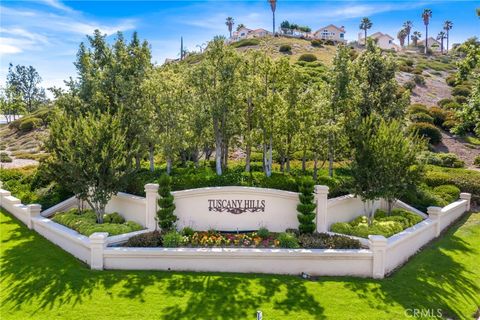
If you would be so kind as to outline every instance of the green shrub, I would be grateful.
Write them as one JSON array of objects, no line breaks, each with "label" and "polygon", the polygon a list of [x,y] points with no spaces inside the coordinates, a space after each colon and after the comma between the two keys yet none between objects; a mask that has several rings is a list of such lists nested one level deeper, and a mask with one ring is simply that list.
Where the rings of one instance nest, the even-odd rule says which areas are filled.
[{"label": "green shrub", "polygon": [[414,188],[409,188],[405,194],[400,197],[401,200],[419,210],[423,212],[427,212],[427,208],[430,206],[434,206],[443,207],[449,203],[440,196],[436,194],[425,185],[421,185]]},{"label": "green shrub", "polygon": [[43,122],[41,119],[37,118],[27,118],[25,119],[20,119],[21,121],[19,126],[19,130],[23,132],[28,132],[33,130],[34,129],[41,127]]},{"label": "green shrub", "polygon": [[433,123],[438,126],[442,126],[442,125],[446,118],[446,112],[442,109],[438,107],[431,107],[428,111],[430,115],[433,119]]},{"label": "green shrub", "polygon": [[430,144],[437,144],[441,142],[442,137],[439,129],[434,126],[434,125],[430,123],[426,123],[420,122],[418,123],[413,123],[408,127],[408,131],[412,133],[414,133],[422,137],[426,137]]},{"label": "green shrub", "polygon": [[434,118],[428,114],[427,113],[420,112],[411,114],[410,115],[409,117],[412,122],[433,123],[434,123]]},{"label": "green shrub", "polygon": [[125,223],[125,220],[123,216],[116,212],[112,213],[111,213],[104,215],[104,223],[109,223],[120,224]]},{"label": "green shrub", "polygon": [[480,167],[480,155],[477,155],[474,160],[474,164],[476,167]]},{"label": "green shrub", "polygon": [[92,210],[85,210],[83,213],[78,211],[78,209],[71,209],[70,211],[55,214],[52,219],[54,221],[78,232],[83,235],[88,236],[96,232],[108,232],[110,236],[122,234],[140,230],[143,230],[142,226],[134,222],[130,221],[123,223],[109,223],[105,222],[101,224],[96,223],[96,213]]},{"label": "green shrub", "polygon": [[412,73],[414,69],[412,66],[404,65],[399,65],[399,71],[400,71],[408,73]]},{"label": "green shrub", "polygon": [[323,249],[358,249],[362,247],[359,241],[345,236],[337,235],[331,235],[324,233],[315,233],[311,234],[303,234],[299,236],[299,243],[302,248]]},{"label": "green shrub", "polygon": [[453,102],[453,100],[449,98],[444,98],[440,100],[437,103],[438,106],[443,107],[447,104]]},{"label": "green shrub", "polygon": [[164,248],[165,247],[170,247],[174,248],[175,247],[179,247],[184,243],[184,239],[182,235],[176,231],[170,231],[165,234],[164,233],[162,240]]},{"label": "green shrub", "polygon": [[458,85],[452,89],[452,95],[455,96],[461,96],[466,97],[470,96],[471,92],[471,90],[468,86],[462,85]]},{"label": "green shrub", "polygon": [[285,232],[286,233],[280,233],[277,238],[277,239],[279,242],[279,246],[282,248],[299,248],[299,244],[297,239],[294,234]]},{"label": "green shrub", "polygon": [[422,75],[418,74],[415,74],[413,78],[413,82],[414,81],[416,85],[423,85],[421,86],[425,85],[426,81],[425,83],[425,79]]},{"label": "green shrub", "polygon": [[459,188],[453,185],[441,185],[434,188],[433,191],[435,193],[441,197],[445,200],[450,203],[453,202],[459,198],[461,192]]},{"label": "green shrub", "polygon": [[428,109],[425,105],[421,104],[412,104],[408,107],[407,112],[407,113],[411,114],[418,113],[428,113]]},{"label": "green shrub", "polygon": [[304,53],[306,54],[302,54],[298,59],[298,61],[312,62],[317,60],[317,58],[314,54],[308,53]]},{"label": "green shrub", "polygon": [[0,162],[7,163],[9,163],[13,161],[11,157],[5,152],[0,152]]},{"label": "green shrub", "polygon": [[447,110],[458,110],[462,107],[458,102],[454,101],[452,102],[448,102],[450,103],[445,104],[443,108]]},{"label": "green shrub", "polygon": [[244,39],[240,40],[231,44],[232,47],[237,48],[249,46],[255,46],[259,44],[261,42],[257,39]]},{"label": "green shrub", "polygon": [[316,226],[314,220],[316,214],[315,211],[316,205],[314,201],[314,187],[315,183],[311,177],[305,177],[300,180],[299,187],[299,200],[300,202],[297,206],[297,210],[299,213],[297,216],[299,223],[299,229],[301,233],[311,233],[315,230]]},{"label": "green shrub", "polygon": [[334,46],[335,44],[336,43],[332,40],[329,39],[325,41],[325,45]]},{"label": "green shrub", "polygon": [[419,159],[424,161],[427,164],[439,166],[443,167],[456,168],[460,168],[464,167],[464,162],[460,159],[459,159],[457,155],[452,153],[440,153],[428,152],[424,152],[419,155]]},{"label": "green shrub", "polygon": [[316,47],[321,47],[319,48],[323,47],[323,41],[319,39],[315,39],[311,41],[311,46]]},{"label": "green shrub", "polygon": [[131,237],[125,244],[124,246],[129,247],[158,247],[162,246],[162,234],[158,231],[155,231],[151,232],[145,233]]},{"label": "green shrub", "polygon": [[279,52],[286,53],[291,53],[291,51],[292,49],[290,45],[286,44],[285,45],[281,45],[279,48]]},{"label": "green shrub", "polygon": [[[412,72],[413,74],[418,76],[422,74],[424,69],[420,68],[417,65],[415,68],[414,67]],[[416,82],[414,78],[413,80]]]},{"label": "green shrub", "polygon": [[468,99],[467,97],[458,95],[454,97],[455,102],[461,105],[464,104],[468,103]]},{"label": "green shrub", "polygon": [[264,227],[260,228],[257,232],[258,236],[259,236],[263,239],[265,239],[269,237],[270,235],[270,233],[268,229]]},{"label": "green shrub", "polygon": [[159,187],[158,192],[160,196],[158,200],[159,210],[158,208],[157,215],[159,223],[162,230],[168,231],[173,229],[175,224],[178,219],[174,214],[175,206],[174,202],[174,198],[170,191],[171,191],[171,178],[165,174],[160,177],[159,182]]},{"label": "green shrub", "polygon": [[348,223],[341,222],[333,224],[331,228],[333,232],[341,233],[366,238],[370,235],[382,235],[386,237],[389,237],[424,220],[418,215],[402,209],[393,209],[390,216],[387,216],[383,210],[378,211],[374,214],[374,218],[372,224],[368,226],[368,218],[365,216],[358,217]]},{"label": "green shrub", "polygon": [[404,88],[411,91],[416,87],[416,83],[412,80],[408,80],[410,81],[405,82],[403,86],[404,86]]},{"label": "green shrub", "polygon": [[457,84],[457,79],[455,74],[450,74],[452,75],[447,76],[445,80],[448,85],[453,87],[454,86]]},{"label": "green shrub", "polygon": [[467,192],[472,194],[479,198],[480,194],[480,172],[471,170],[463,169],[459,169],[447,168],[428,166],[426,171],[424,180],[426,184],[432,187],[449,184],[457,186],[462,192]]},{"label": "green shrub", "polygon": [[182,230],[182,235],[187,236],[193,236],[193,235],[195,232],[192,228],[188,227],[184,227]]}]

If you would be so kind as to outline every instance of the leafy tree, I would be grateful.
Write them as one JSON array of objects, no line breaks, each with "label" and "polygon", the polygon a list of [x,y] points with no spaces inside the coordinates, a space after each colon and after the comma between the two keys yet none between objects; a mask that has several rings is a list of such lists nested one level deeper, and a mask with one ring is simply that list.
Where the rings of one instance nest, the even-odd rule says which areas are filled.
[{"label": "leafy tree", "polygon": [[10,63],[7,76],[7,88],[16,92],[12,93],[15,96],[21,96],[24,102],[26,111],[30,113],[37,109],[39,105],[46,101],[45,91],[39,85],[42,80],[39,74],[34,67],[18,65],[14,67]]},{"label": "leafy tree", "polygon": [[52,157],[48,161],[48,171],[58,183],[74,193],[78,198],[87,202],[95,211],[97,215],[97,222],[102,224],[106,205],[113,195],[123,188],[126,178],[129,172],[127,164],[128,152],[125,141],[126,137],[121,125],[121,115],[112,115],[108,113],[90,112],[77,116],[70,116],[63,112],[50,124],[50,134],[45,146]]},{"label": "leafy tree", "polygon": [[362,18],[359,28],[362,30],[364,30],[364,40],[365,42],[364,44],[366,47],[367,43],[367,30],[372,29],[370,28],[374,25],[368,17],[363,17],[365,18]]},{"label": "leafy tree", "polygon": [[300,202],[297,206],[297,210],[299,213],[297,216],[299,223],[299,229],[301,233],[312,233],[316,230],[316,225],[314,221],[316,213],[315,212],[316,205],[314,201],[314,180],[310,177],[304,177],[300,180],[299,187],[299,200]]},{"label": "leafy tree", "polygon": [[232,36],[232,32],[234,24],[234,19],[231,17],[227,17],[225,23],[228,29],[230,35],[230,39]]},{"label": "leafy tree", "polygon": [[449,33],[450,31],[453,27],[453,23],[450,21],[448,20],[444,22],[443,29],[444,29],[446,33],[447,45],[446,50],[448,53],[449,49]]},{"label": "leafy tree", "polygon": [[[391,54],[383,55],[380,49],[371,40],[367,42],[367,49],[357,58],[353,64],[353,86],[356,91],[355,105],[360,118],[364,118],[374,113],[386,119],[399,118],[403,117],[405,108],[408,104],[408,92],[403,95],[399,98],[397,95],[397,90],[398,84],[395,78],[396,65]],[[352,115],[351,119],[356,119]]]},{"label": "leafy tree", "polygon": [[167,175],[162,175],[159,180],[159,193],[160,197],[158,201],[159,208],[157,212],[157,218],[162,231],[170,231],[175,228],[175,224],[178,219],[174,214],[175,207],[173,194],[172,196],[171,191],[171,178]]},{"label": "leafy tree", "polygon": [[291,28],[290,29],[290,25],[289,21],[285,20],[286,21],[281,22],[280,27],[283,33],[287,34],[287,33]]},{"label": "leafy tree", "polygon": [[407,42],[407,46],[411,45],[410,44],[410,34],[413,27],[413,22],[409,20],[405,22],[404,22],[402,31],[403,30],[405,30],[406,34]]},{"label": "leafy tree", "polygon": [[425,54],[429,53],[428,52],[428,28],[429,22],[432,16],[432,10],[430,9],[424,9],[423,14],[422,12],[422,17],[425,27]]},{"label": "leafy tree", "polygon": [[11,87],[1,88],[0,101],[0,114],[3,114],[6,119],[7,123],[9,123],[14,120],[22,113],[25,111],[25,104],[23,98],[18,91]]},{"label": "leafy tree", "polygon": [[215,140],[215,151],[216,169],[217,175],[222,175],[222,164],[225,156],[229,156],[225,152],[226,146],[228,146],[229,130],[232,121],[235,120],[234,114],[238,96],[235,90],[239,66],[240,61],[237,53],[232,47],[225,45],[223,37],[216,37],[209,45],[205,51],[204,58],[197,67],[192,75],[192,83],[196,88],[198,94],[204,103],[211,118]]}]

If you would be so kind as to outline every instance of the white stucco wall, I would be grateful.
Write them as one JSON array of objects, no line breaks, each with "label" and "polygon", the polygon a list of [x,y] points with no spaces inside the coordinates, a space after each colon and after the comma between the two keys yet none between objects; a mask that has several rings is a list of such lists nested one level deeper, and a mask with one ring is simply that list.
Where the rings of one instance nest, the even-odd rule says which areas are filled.
[{"label": "white stucco wall", "polygon": [[[180,229],[187,226],[197,230],[207,230],[212,229],[224,231],[249,230],[256,230],[262,227],[267,227],[270,231],[281,232],[288,228],[298,228],[298,223],[296,207],[298,203],[298,193],[272,189],[244,187],[215,187],[213,188],[205,188],[195,189],[173,192],[176,207],[175,214],[178,217],[177,226]],[[255,201],[255,205],[264,201],[264,211],[250,212],[245,212],[237,214],[231,213],[226,211],[220,212],[209,210],[209,200],[213,200],[238,201],[243,201],[240,206],[244,206],[245,201]]]}]

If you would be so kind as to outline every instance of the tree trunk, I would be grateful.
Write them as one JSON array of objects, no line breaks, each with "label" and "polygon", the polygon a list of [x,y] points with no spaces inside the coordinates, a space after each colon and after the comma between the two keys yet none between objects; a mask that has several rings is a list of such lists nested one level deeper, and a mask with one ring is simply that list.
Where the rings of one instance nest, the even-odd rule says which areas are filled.
[{"label": "tree trunk", "polygon": [[364,32],[364,44],[366,48],[367,45],[367,30],[365,27]]},{"label": "tree trunk", "polygon": [[302,160],[302,171],[304,175],[306,171],[306,149],[305,145],[303,149]]},{"label": "tree trunk", "polygon": [[172,160],[169,156],[166,160],[166,171],[167,175],[170,175],[172,167]]},{"label": "tree trunk", "polygon": [[409,47],[410,39],[410,32],[408,32],[407,37],[407,47]]},{"label": "tree trunk", "polygon": [[280,170],[283,174],[285,167],[285,158],[286,157],[282,156],[280,158]]},{"label": "tree trunk", "polygon": [[216,174],[218,175],[222,175],[222,143],[223,141],[221,133],[218,127],[218,120],[214,121],[215,142],[215,152],[216,170]]},{"label": "tree trunk", "polygon": [[149,156],[150,168],[150,172],[154,172],[154,146],[151,142],[150,144],[149,147]]},{"label": "tree trunk", "polygon": [[316,182],[318,175],[318,154],[316,151],[314,154],[314,165],[313,174],[313,178]]},{"label": "tree trunk", "polygon": [[449,30],[447,30],[447,42],[446,53],[448,53],[449,49]]},{"label": "tree trunk", "polygon": [[141,166],[141,159],[140,154],[137,153],[135,157],[136,169],[136,170],[140,170]]},{"label": "tree trunk", "polygon": [[228,165],[228,156],[229,144],[228,140],[224,143],[223,156],[223,166],[224,170],[226,170]]},{"label": "tree trunk", "polygon": [[395,200],[393,199],[389,199],[387,202],[387,213],[390,217],[392,211]]},{"label": "tree trunk", "polygon": [[251,163],[250,165],[251,159],[251,146],[250,142],[247,142],[246,149],[246,155],[245,162],[246,160],[245,169],[246,172],[250,172],[251,168]]},{"label": "tree trunk", "polygon": [[272,134],[270,134],[269,145],[268,155],[268,159],[267,166],[266,164],[267,169],[266,173],[267,177],[270,177],[272,173],[273,154],[273,139]]},{"label": "tree trunk", "polygon": [[428,51],[428,25],[426,25],[426,29],[425,44],[425,51],[424,49],[425,55],[426,55]]},{"label": "tree trunk", "polygon": [[329,143],[328,151],[329,165],[328,171],[329,177],[333,177],[333,170],[334,152],[332,142],[331,140]]}]

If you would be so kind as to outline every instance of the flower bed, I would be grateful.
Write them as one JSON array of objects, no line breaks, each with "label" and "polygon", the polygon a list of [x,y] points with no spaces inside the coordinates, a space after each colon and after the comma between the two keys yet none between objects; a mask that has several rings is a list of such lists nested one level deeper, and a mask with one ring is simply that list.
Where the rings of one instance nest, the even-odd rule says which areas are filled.
[{"label": "flower bed", "polygon": [[100,224],[96,223],[96,215],[94,211],[88,210],[81,212],[77,209],[68,210],[70,211],[58,213],[53,216],[52,220],[76,231],[83,235],[88,236],[96,232],[108,232],[110,236],[122,234],[145,229],[137,223],[130,221],[126,221],[122,216],[117,213],[112,213],[104,215],[104,223]]},{"label": "flower bed", "polygon": [[331,227],[331,231],[338,233],[350,235],[364,238],[368,238],[368,235],[382,235],[386,237],[389,237],[406,229],[422,221],[422,217],[409,211],[402,209],[393,209],[389,216],[384,210],[379,209],[376,210],[372,224],[368,226],[368,218],[365,216],[360,216],[348,223],[344,222],[335,223]]},{"label": "flower bed", "polygon": [[174,231],[163,233],[157,231],[146,233],[132,237],[125,245],[128,247],[226,247],[239,248],[305,248],[328,249],[356,249],[362,247],[358,240],[343,236],[322,233],[304,234],[299,235],[297,231],[293,230],[283,233],[272,233],[265,229],[261,229],[257,232],[237,233],[224,233],[216,231],[194,231],[186,227],[181,233]]}]

